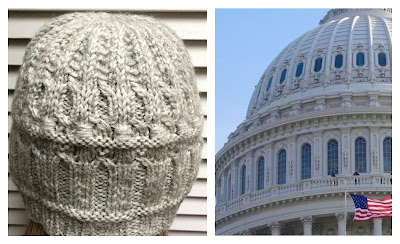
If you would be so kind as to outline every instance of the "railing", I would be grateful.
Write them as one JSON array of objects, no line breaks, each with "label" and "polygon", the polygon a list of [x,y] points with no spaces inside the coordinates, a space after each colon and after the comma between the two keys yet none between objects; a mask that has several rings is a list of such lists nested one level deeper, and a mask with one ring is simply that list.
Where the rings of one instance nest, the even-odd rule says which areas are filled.
[{"label": "railing", "polygon": [[[370,187],[374,189],[381,187],[391,187],[392,183],[392,175],[381,175],[377,176],[367,175],[361,175],[359,176],[347,176],[329,177],[317,179],[309,179],[294,183],[282,185],[276,185],[265,189],[240,196],[240,197],[224,203],[222,203],[216,206],[216,217],[217,219],[223,215],[227,215],[238,211],[249,205],[256,206],[259,204],[263,204],[286,199],[292,197],[296,197],[296,194],[300,196],[306,195],[308,192],[311,196],[314,192],[315,194],[333,191],[343,191],[346,187],[349,191],[368,190],[363,187]],[[307,193],[305,194],[299,194],[301,193]]]}]

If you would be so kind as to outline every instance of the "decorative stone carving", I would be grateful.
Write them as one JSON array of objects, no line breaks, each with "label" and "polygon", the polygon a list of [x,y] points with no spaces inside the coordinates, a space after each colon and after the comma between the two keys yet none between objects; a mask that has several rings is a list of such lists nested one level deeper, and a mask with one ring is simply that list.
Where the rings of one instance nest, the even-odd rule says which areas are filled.
[{"label": "decorative stone carving", "polygon": [[351,100],[352,102],[351,97],[351,95],[344,95],[342,96],[342,100],[341,107],[344,108],[350,108],[352,107]]},{"label": "decorative stone carving", "polygon": [[279,111],[275,110],[277,111],[273,111],[271,114],[271,117],[266,121],[268,122],[273,122],[279,119],[280,118],[280,114]]},{"label": "decorative stone carving", "polygon": [[283,227],[283,225],[276,221],[277,222],[273,222],[269,224],[269,228],[271,229],[271,232],[276,231],[276,232],[280,232],[280,231]]},{"label": "decorative stone carving", "polygon": [[300,86],[302,79],[301,78],[293,80],[292,84],[293,86],[293,90],[295,90],[299,88],[300,88]]},{"label": "decorative stone carving", "polygon": [[289,116],[295,116],[301,113],[301,105],[299,104],[294,104],[293,106],[292,104],[292,109],[289,113]]},{"label": "decorative stone carving", "polygon": [[293,173],[293,160],[290,160],[289,163],[289,175],[292,175]]},{"label": "decorative stone carving", "polygon": [[316,101],[316,105],[314,109],[316,111],[320,111],[325,110],[325,98],[321,98],[323,99],[319,99]]},{"label": "decorative stone carving", "polygon": [[377,166],[378,160],[378,155],[379,157],[377,150],[375,149],[373,149],[372,156],[373,165],[376,166]]},{"label": "decorative stone carving", "polygon": [[315,155],[314,159],[315,165],[315,169],[318,170],[319,170],[320,162],[320,156],[319,155]]},{"label": "decorative stone carving", "polygon": [[375,108],[379,107],[378,95],[374,95],[376,94],[372,95],[372,93],[369,97],[369,106],[373,108]]},{"label": "decorative stone carving", "polygon": [[312,225],[314,221],[314,218],[311,216],[306,216],[301,218],[301,223],[302,221],[303,226],[306,225]]},{"label": "decorative stone carving", "polygon": [[339,212],[341,213],[336,213],[335,215],[338,221],[346,220],[345,219],[346,216],[344,212]]},{"label": "decorative stone carving", "polygon": [[282,94],[284,86],[284,84],[277,84],[276,87],[276,92],[278,96]]},{"label": "decorative stone carving", "polygon": [[349,157],[349,153],[347,150],[343,152],[343,162],[345,167],[349,166],[348,165]]}]

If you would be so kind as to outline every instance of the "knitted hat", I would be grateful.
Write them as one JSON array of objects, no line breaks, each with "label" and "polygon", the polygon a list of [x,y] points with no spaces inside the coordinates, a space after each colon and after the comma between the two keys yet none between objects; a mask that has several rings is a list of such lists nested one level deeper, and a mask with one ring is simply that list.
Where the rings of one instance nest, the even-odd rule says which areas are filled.
[{"label": "knitted hat", "polygon": [[42,225],[49,235],[158,235],[169,228],[183,199],[187,196],[197,175],[201,144],[200,136],[202,120],[193,66],[183,43],[169,28],[149,17],[118,14],[96,13],[73,13],[56,18],[41,28],[28,45],[17,83],[12,108],[13,124],[10,135],[10,174],[22,195],[30,218]]}]

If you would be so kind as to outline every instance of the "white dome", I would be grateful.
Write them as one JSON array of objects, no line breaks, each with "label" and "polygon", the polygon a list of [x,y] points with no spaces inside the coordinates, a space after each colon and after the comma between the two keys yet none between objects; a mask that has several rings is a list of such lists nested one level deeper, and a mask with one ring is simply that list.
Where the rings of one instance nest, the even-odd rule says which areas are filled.
[{"label": "white dome", "polygon": [[[280,109],[287,105],[312,98],[320,94],[329,95],[347,90],[353,92],[366,89],[365,82],[369,84],[376,84],[373,89],[386,89],[378,84],[391,82],[391,52],[392,42],[391,38],[392,24],[391,9],[335,9],[328,12],[318,27],[304,34],[288,45],[273,61],[265,71],[256,87],[249,104],[247,115],[248,119],[257,115],[263,115],[275,108]],[[357,63],[357,53],[364,57],[364,62]]]}]

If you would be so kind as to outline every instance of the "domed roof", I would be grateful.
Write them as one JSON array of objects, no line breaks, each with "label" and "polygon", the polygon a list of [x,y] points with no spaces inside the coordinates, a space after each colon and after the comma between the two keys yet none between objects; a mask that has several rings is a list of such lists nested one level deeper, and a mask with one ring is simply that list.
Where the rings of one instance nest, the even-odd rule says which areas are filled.
[{"label": "domed roof", "polygon": [[377,89],[381,89],[378,84],[391,83],[392,13],[392,9],[333,9],[320,21],[320,25],[304,34],[284,48],[281,52],[266,69],[257,85],[250,101],[247,113],[247,120],[258,114],[263,114],[269,111],[304,100],[311,99],[316,96],[342,92],[346,90],[353,91],[359,89],[364,89],[361,82],[367,82],[371,84],[376,84]]}]

